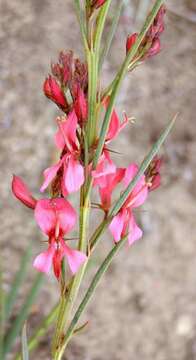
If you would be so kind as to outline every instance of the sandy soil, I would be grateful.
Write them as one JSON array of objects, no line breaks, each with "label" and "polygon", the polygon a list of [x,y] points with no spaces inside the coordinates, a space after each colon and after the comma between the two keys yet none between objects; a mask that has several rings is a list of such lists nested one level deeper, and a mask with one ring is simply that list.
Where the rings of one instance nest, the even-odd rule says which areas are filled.
[{"label": "sandy soil", "polygon": [[[162,188],[151,195],[149,201],[137,215],[145,234],[142,240],[130,249],[125,247],[116,259],[101,284],[83,320],[90,319],[90,326],[79,336],[75,337],[68,349],[65,359],[74,360],[196,360],[196,244],[195,229],[196,209],[195,205],[196,195],[196,127],[195,123],[196,33],[195,13],[186,9],[186,17],[181,17],[184,7],[183,0],[168,1],[169,8],[174,11],[168,12],[166,30],[162,42],[162,53],[137,70],[126,79],[123,92],[119,99],[119,111],[126,109],[128,115],[136,117],[136,121],[117,141],[113,148],[124,153],[115,160],[126,165],[132,161],[140,162],[148,149],[167,122],[176,111],[180,112],[176,127],[162,150],[165,160],[163,175]],[[9,1],[1,0],[1,12],[3,16],[0,29],[1,73],[0,97],[1,101],[0,110],[1,154],[0,158],[1,198],[0,206],[1,244],[5,274],[5,283],[7,289],[19,265],[19,261],[28,243],[33,240],[33,253],[39,253],[41,236],[38,232],[31,213],[14,200],[10,191],[11,174],[16,173],[24,178],[34,193],[38,195],[42,171],[50,163],[53,152],[52,138],[55,128],[54,118],[58,114],[58,110],[44,98],[41,90],[43,81],[49,70],[50,61],[56,59],[59,50],[74,48],[76,54],[81,55],[79,37],[71,0],[62,1],[39,0],[15,0]],[[58,298],[57,286],[53,278],[48,277],[37,301],[29,322],[29,333],[38,322],[41,314],[46,313]],[[123,59],[124,45],[127,28],[126,13],[116,34],[114,46],[104,67],[104,82],[108,82]],[[39,352],[31,355],[31,359],[50,359],[47,339],[41,344]],[[15,314],[36,272],[30,266],[29,277],[20,294],[19,301],[15,308]],[[102,258],[111,240],[109,234],[99,249],[98,260]]]}]

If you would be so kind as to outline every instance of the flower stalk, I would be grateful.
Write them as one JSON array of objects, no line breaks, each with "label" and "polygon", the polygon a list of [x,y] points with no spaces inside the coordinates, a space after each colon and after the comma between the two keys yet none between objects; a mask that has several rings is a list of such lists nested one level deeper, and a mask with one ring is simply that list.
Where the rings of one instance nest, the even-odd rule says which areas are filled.
[{"label": "flower stalk", "polygon": [[[128,36],[126,44],[126,55],[116,76],[112,82],[105,90],[101,88],[99,76],[103,61],[110,47],[122,8],[123,2],[119,2],[113,21],[106,45],[102,51],[101,45],[106,21],[112,0],[87,0],[82,8],[80,0],[74,0],[75,7],[85,50],[85,63],[74,57],[72,51],[67,53],[61,52],[57,64],[52,64],[51,73],[45,81],[43,88],[45,95],[57,105],[64,114],[56,119],[58,128],[54,138],[55,144],[60,151],[59,161],[44,171],[44,182],[39,191],[43,192],[50,186],[50,198],[35,199],[25,183],[19,177],[13,176],[12,189],[14,196],[34,212],[36,221],[41,231],[48,239],[48,248],[34,259],[34,266],[39,272],[49,273],[51,267],[60,286],[60,298],[59,303],[46,318],[29,342],[28,347],[30,351],[37,346],[40,338],[46,331],[49,325],[56,319],[55,333],[52,342],[52,360],[61,360],[67,345],[73,334],[83,328],[76,329],[77,324],[99,283],[114,257],[127,239],[130,246],[142,236],[142,231],[136,222],[133,209],[142,205],[148,196],[149,192],[160,186],[160,158],[154,158],[173,126],[176,117],[170,122],[144,159],[140,167],[133,162],[126,168],[118,168],[111,157],[116,151],[111,151],[108,145],[123,129],[129,123],[126,114],[121,122],[114,107],[116,99],[126,73],[133,70],[142,61],[158,53],[160,49],[160,35],[164,29],[163,18],[165,11],[162,0],[156,0],[154,5],[140,33]],[[112,234],[114,242],[113,247],[100,266],[89,286],[80,305],[73,316],[73,307],[77,298],[87,265],[91,256],[106,229]],[[78,214],[71,204],[67,199],[68,194],[80,191],[79,224],[79,238],[75,249],[68,245],[66,235],[74,228]],[[103,219],[93,234],[89,235],[89,219],[92,191],[97,188],[101,201],[95,206],[103,212]],[[121,186],[120,196],[115,203],[112,199],[112,193],[117,186]],[[66,261],[72,277],[67,282],[65,269]],[[100,126],[102,110],[104,111],[103,121]],[[22,358],[18,354],[16,360]]]}]

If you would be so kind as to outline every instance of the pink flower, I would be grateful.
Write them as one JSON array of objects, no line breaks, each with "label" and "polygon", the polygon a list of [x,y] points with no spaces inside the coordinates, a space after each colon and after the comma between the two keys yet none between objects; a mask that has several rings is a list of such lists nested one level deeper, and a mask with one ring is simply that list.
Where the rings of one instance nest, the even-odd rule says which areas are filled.
[{"label": "pink flower", "polygon": [[[108,144],[117,137],[121,130],[127,125],[128,121],[128,119],[126,115],[124,121],[121,123],[117,114],[115,110],[113,110],[111,117],[108,131],[106,137],[105,144],[102,155],[95,170],[92,171],[92,175],[94,179],[94,185],[98,184],[97,183],[96,179],[99,179],[98,182],[99,185],[102,178],[104,182],[104,178],[106,175],[113,174],[116,172],[116,166],[112,160],[111,160],[109,152],[107,149],[107,144]],[[103,102],[104,108],[105,106],[106,110],[109,102],[109,98],[105,98]]]},{"label": "pink flower", "polygon": [[49,76],[45,81],[43,86],[43,90],[45,94],[48,98],[56,103],[61,109],[65,111],[66,110],[68,106],[67,101],[64,95],[64,94],[56,80],[51,76]]},{"label": "pink flower", "polygon": [[[111,116],[109,127],[106,137],[106,142],[104,143],[108,144],[111,141],[115,139],[123,128],[127,125],[128,121],[128,118],[125,113],[125,118],[123,122],[121,123],[119,118],[115,109],[114,109]],[[108,97],[104,99],[103,104],[106,109],[107,109],[109,102],[109,97]]]},{"label": "pink flower", "polygon": [[49,168],[44,171],[44,176],[45,180],[40,190],[42,192],[46,189],[51,182],[60,172],[61,182],[61,189],[64,196],[68,194],[79,190],[82,185],[84,181],[84,170],[79,159],[80,157],[80,152],[76,132],[78,122],[74,109],[67,117],[64,121],[58,121],[59,129],[55,136],[55,142],[57,147],[62,150],[62,154],[61,158],[58,163]]},{"label": "pink flower", "polygon": [[43,252],[35,258],[34,263],[34,267],[41,272],[48,273],[52,265],[54,270],[55,276],[59,279],[61,272],[61,266],[62,260],[64,256],[66,257],[70,268],[72,273],[75,274],[78,270],[81,265],[86,261],[86,255],[76,250],[74,250],[68,247],[62,237],[67,234],[74,227],[76,220],[76,213],[72,206],[70,205],[68,201],[62,198],[55,198],[57,199],[38,200],[35,210],[35,218],[38,224],[41,229],[49,238],[49,245],[48,250]]},{"label": "pink flower", "polygon": [[104,150],[99,160],[99,161],[95,171],[94,169],[91,174],[94,180],[93,186],[98,185],[100,185],[102,181],[104,185],[105,182],[105,176],[107,176],[109,174],[114,174],[116,171],[116,166],[112,160],[111,159],[108,151],[106,150]]},{"label": "pink flower", "polygon": [[111,173],[104,176],[100,177],[96,179],[95,184],[98,185],[99,189],[99,192],[101,200],[101,205],[102,209],[106,212],[110,209],[112,196],[112,193],[116,187],[122,180],[125,174],[125,169],[121,168],[117,168],[115,172],[116,173]]},{"label": "pink flower", "polygon": [[76,250],[74,250],[68,247],[63,238],[68,232],[72,230],[76,222],[76,212],[68,201],[62,198],[44,199],[36,201],[32,196],[27,187],[19,177],[14,176],[12,183],[12,190],[15,196],[23,203],[30,208],[34,209],[35,219],[43,233],[47,235],[49,244],[48,249],[40,254],[36,257],[33,264],[36,269],[41,272],[48,273],[53,264],[53,267],[55,276],[59,279],[61,272],[61,265],[63,257],[66,257],[71,271],[74,275],[78,271],[79,267],[86,261],[86,255]]},{"label": "pink flower", "polygon": [[[138,226],[135,220],[133,213],[133,209],[143,204],[147,197],[148,192],[148,188],[145,181],[145,176],[142,176],[134,188],[126,201],[117,215],[113,219],[109,227],[110,230],[114,238],[114,241],[117,242],[124,236],[128,233],[128,240],[129,246],[135,241],[141,238],[142,234],[142,230]],[[137,174],[138,168],[136,164],[132,164],[125,170],[124,183],[126,188],[135,176]]]}]

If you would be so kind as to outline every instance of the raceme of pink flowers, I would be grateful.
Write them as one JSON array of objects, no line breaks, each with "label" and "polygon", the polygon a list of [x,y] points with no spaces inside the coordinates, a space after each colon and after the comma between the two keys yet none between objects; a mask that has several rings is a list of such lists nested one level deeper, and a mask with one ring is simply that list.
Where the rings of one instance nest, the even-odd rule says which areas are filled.
[{"label": "raceme of pink flowers", "polygon": [[[48,273],[52,266],[57,280],[61,277],[62,260],[65,257],[72,274],[76,273],[81,265],[87,260],[87,255],[67,245],[66,235],[76,227],[77,214],[75,210],[67,199],[69,194],[78,192],[87,178],[92,178],[93,189],[98,192],[100,199],[99,208],[103,210],[104,215],[106,218],[113,204],[113,195],[118,187],[121,192],[129,185],[138,171],[138,166],[133,162],[126,168],[118,168],[113,160],[108,146],[119,134],[129,122],[127,115],[121,122],[115,108],[112,113],[103,149],[96,168],[93,167],[92,160],[99,140],[98,137],[90,150],[89,163],[84,167],[84,141],[86,125],[88,118],[88,73],[87,66],[78,59],[74,59],[72,51],[65,53],[61,52],[57,63],[51,65],[51,74],[46,79],[43,86],[44,94],[58,106],[63,113],[56,120],[57,130],[54,136],[54,143],[60,154],[57,163],[50,166],[43,172],[44,180],[40,190],[42,194],[50,186],[50,198],[45,197],[39,200],[35,199],[26,185],[19,176],[13,176],[12,187],[13,194],[26,206],[33,210],[36,221],[43,234],[47,237],[48,247],[35,258],[33,265],[40,272]],[[136,185],[118,213],[112,218],[109,228],[115,242],[119,241],[123,236],[127,235],[129,245],[141,238],[142,232],[135,219],[134,209],[142,205],[146,200],[150,191],[156,189],[160,184],[160,169],[162,160],[156,156]],[[163,20],[165,10],[162,6],[156,17],[136,55],[141,60],[156,54],[160,49],[160,35],[164,29]],[[127,53],[134,44],[137,38],[137,33],[127,37]],[[105,97],[100,105],[106,112],[110,100],[109,97]],[[93,1],[91,7],[97,9],[102,6],[106,1]]]}]

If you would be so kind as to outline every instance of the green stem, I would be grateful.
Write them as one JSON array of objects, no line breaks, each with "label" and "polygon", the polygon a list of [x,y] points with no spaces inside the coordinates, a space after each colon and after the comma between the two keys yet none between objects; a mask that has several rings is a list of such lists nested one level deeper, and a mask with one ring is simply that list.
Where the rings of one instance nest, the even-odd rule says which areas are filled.
[{"label": "green stem", "polygon": [[143,28],[139,34],[135,43],[130,50],[127,55],[122,65],[110,97],[110,101],[106,111],[100,134],[98,145],[96,151],[93,162],[93,168],[95,169],[97,165],[103,149],[105,142],[106,135],[109,127],[110,120],[114,106],[117,95],[123,80],[126,74],[129,65],[133,60],[149,28],[153,22],[160,8],[164,1],[165,0],[156,0],[155,4],[143,27]]},{"label": "green stem", "polygon": [[112,0],[107,0],[105,4],[100,9],[97,21],[95,33],[94,42],[94,48],[96,52],[99,56],[100,58],[100,53],[101,41],[107,15],[111,4]]},{"label": "green stem", "polygon": [[79,319],[90,300],[102,277],[107,270],[115,255],[120,249],[125,242],[127,238],[127,236],[115,245],[114,246],[105,259],[99,268],[92,281],[86,293],[75,314],[68,328],[64,338],[63,341],[62,346],[60,351],[55,358],[55,360],[61,360],[62,356],[69,341],[73,334],[75,328]]},{"label": "green stem", "polygon": [[[36,348],[40,341],[40,339],[47,331],[49,327],[54,321],[57,315],[58,309],[58,305],[56,305],[48,315],[42,322],[40,326],[36,331],[34,335],[29,339],[28,344],[28,348],[29,352]],[[18,353],[15,358],[15,360],[22,360],[21,354],[19,353]]]},{"label": "green stem", "polygon": [[[79,290],[80,285],[86,269],[87,261],[79,270],[71,282],[70,286],[67,292],[62,292],[61,298],[59,306],[59,311],[58,315],[56,328],[55,333],[52,344],[52,354],[54,360],[61,349],[62,344],[62,340],[64,336],[64,331],[71,312],[76,298]],[[80,219],[80,238],[78,248],[81,251],[86,252],[87,242],[86,237],[87,239],[86,233],[88,220],[89,208],[89,202],[88,197],[84,197],[84,192],[83,194],[84,185],[81,190]]]},{"label": "green stem", "polygon": [[117,8],[113,17],[112,23],[109,31],[108,34],[105,45],[100,58],[99,67],[99,71],[100,71],[103,64],[104,60],[107,56],[111,47],[112,42],[118,25],[119,20],[122,10],[123,5],[123,1],[120,1],[118,5],[117,4]]},{"label": "green stem", "polygon": [[85,52],[88,52],[89,48],[88,49],[88,44],[86,30],[84,25],[85,23],[83,17],[82,10],[80,5],[80,1],[78,0],[74,0],[74,4],[76,11],[76,13],[80,27],[80,29],[82,36],[83,41],[85,50]]},{"label": "green stem", "polygon": [[94,143],[96,139],[96,118],[97,96],[97,91],[98,69],[98,60],[96,52],[92,49],[88,52],[87,56],[88,66],[88,119],[86,133],[88,140],[88,146],[89,150]]}]

